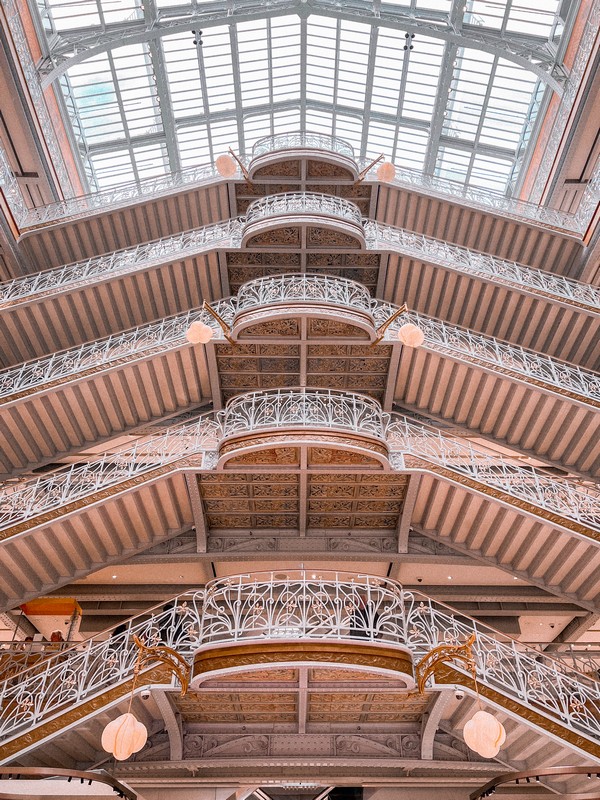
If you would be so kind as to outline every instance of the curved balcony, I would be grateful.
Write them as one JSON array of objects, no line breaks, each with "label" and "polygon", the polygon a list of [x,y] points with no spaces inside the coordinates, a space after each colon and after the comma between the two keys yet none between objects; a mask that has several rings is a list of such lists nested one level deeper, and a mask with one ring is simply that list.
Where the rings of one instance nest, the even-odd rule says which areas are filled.
[{"label": "curved balcony", "polygon": [[340,391],[299,389],[248,393],[231,399],[222,413],[222,437],[219,447],[221,460],[232,458],[250,450],[273,446],[274,441],[282,440],[288,445],[292,442],[319,441],[325,446],[342,447],[357,450],[380,461],[383,465],[387,465],[387,447],[385,443],[385,433],[388,417],[382,410],[378,402],[366,396]]},{"label": "curved balcony", "polygon": [[[51,720],[47,736],[91,712],[86,704],[92,699],[95,711],[128,694],[137,652],[131,637],[134,633],[150,646],[165,645],[178,651],[195,669],[195,689],[210,674],[238,669],[259,669],[277,663],[327,663],[327,653],[335,652],[335,663],[349,669],[375,670],[404,680],[408,688],[414,686],[413,665],[438,645],[461,644],[474,635],[473,652],[481,696],[505,708],[512,716],[552,732],[558,728],[581,749],[596,748],[600,738],[600,684],[549,658],[542,662],[537,652],[516,641],[500,642],[494,629],[454,613],[452,609],[419,593],[407,592],[395,581],[380,577],[330,572],[310,575],[301,570],[282,574],[262,573],[214,579],[202,590],[188,592],[142,618],[132,618],[122,630],[114,630],[41,659],[17,675],[12,671],[0,684],[0,740],[4,741],[2,758],[8,760],[23,744],[18,737]],[[440,690],[459,684],[474,693],[472,678],[460,663],[451,663],[429,680],[429,689]],[[141,674],[138,686],[170,683],[172,679],[151,665]],[[259,647],[268,656],[256,658]],[[61,717],[68,709],[69,717],[62,722]]]},{"label": "curved balcony", "polygon": [[355,160],[354,149],[351,144],[339,137],[319,133],[301,132],[271,135],[263,137],[255,142],[252,148],[252,158],[254,159],[260,156],[283,150],[298,149],[309,149],[320,150],[345,156],[351,159]]},{"label": "curved balcony", "polygon": [[222,439],[250,431],[271,430],[281,428],[324,428],[374,436],[384,441],[388,415],[383,412],[379,403],[371,398],[363,395],[331,390],[300,390],[279,390],[272,392],[254,392],[235,397],[229,401],[223,414]]},{"label": "curved balcony", "polygon": [[540,472],[433,430],[399,414],[385,414],[376,400],[358,394],[323,390],[292,389],[251,393],[235,397],[216,417],[206,415],[193,422],[173,426],[166,431],[104,456],[96,461],[74,465],[21,484],[6,486],[0,493],[0,538],[5,539],[37,525],[36,518],[48,512],[56,516],[58,511],[106,489],[118,493],[120,485],[133,479],[148,480],[155,474],[178,469],[183,465],[200,470],[213,470],[217,465],[219,452],[222,458],[242,449],[260,449],[279,437],[289,437],[290,432],[306,433],[305,440],[327,434],[332,446],[357,448],[394,471],[427,471],[503,502],[596,541],[600,539],[600,493],[597,489]]},{"label": "curved balcony", "polygon": [[[361,211],[357,205],[352,202],[342,198],[325,194],[309,192],[295,192],[271,195],[257,199],[250,204],[247,210],[241,246],[274,246],[264,234],[275,228],[316,227],[320,229],[333,229],[341,238],[340,245],[366,248]],[[290,239],[289,245],[299,244],[300,240]],[[280,245],[286,242],[277,241]],[[335,246],[330,240],[328,244]]]},{"label": "curved balcony", "polygon": [[248,174],[253,181],[277,181],[283,164],[284,175],[290,165],[296,172],[297,179],[303,176],[308,180],[334,180],[353,183],[359,178],[359,169],[352,145],[339,137],[308,132],[278,134],[261,138],[254,144],[250,161],[248,165]]}]

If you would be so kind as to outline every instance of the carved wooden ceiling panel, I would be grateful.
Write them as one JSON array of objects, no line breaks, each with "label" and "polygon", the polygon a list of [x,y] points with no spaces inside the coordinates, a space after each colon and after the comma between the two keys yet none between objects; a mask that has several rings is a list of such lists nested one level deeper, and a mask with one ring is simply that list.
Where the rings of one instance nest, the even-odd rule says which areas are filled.
[{"label": "carved wooden ceiling panel", "polygon": [[[300,480],[298,448],[272,448],[247,454],[247,460],[261,458],[264,466],[285,466],[290,462],[291,469],[274,472],[246,473],[224,473],[198,476],[200,495],[203,501],[209,533],[246,530],[304,531],[308,534],[324,531],[339,535],[349,530],[391,532],[396,531],[404,505],[409,476],[374,473],[322,472],[309,472],[306,480]],[[308,465],[325,463],[343,468],[352,465],[352,459],[362,455],[350,452],[313,447],[309,451]]]},{"label": "carved wooden ceiling panel", "polygon": [[338,164],[316,159],[295,159],[283,159],[260,168],[254,173],[252,182],[243,182],[235,185],[235,191],[238,214],[244,214],[251,200],[261,196],[285,192],[295,192],[299,191],[318,192],[348,198],[357,204],[364,216],[368,216],[371,200],[372,186],[362,183],[355,183],[354,177],[349,170]]},{"label": "carved wooden ceiling panel", "polygon": [[225,256],[231,293],[235,293],[243,283],[259,277],[297,272],[306,272],[314,274],[325,274],[354,280],[363,284],[374,294],[378,278],[381,254],[352,251],[348,252],[325,252],[313,251],[292,252],[288,249],[277,252],[251,252],[246,250],[226,252]]},{"label": "carved wooden ceiling panel", "polygon": [[429,696],[417,696],[404,693],[357,691],[345,693],[314,693],[308,692],[308,722],[319,723],[354,723],[359,724],[401,722],[419,722],[429,703]]}]

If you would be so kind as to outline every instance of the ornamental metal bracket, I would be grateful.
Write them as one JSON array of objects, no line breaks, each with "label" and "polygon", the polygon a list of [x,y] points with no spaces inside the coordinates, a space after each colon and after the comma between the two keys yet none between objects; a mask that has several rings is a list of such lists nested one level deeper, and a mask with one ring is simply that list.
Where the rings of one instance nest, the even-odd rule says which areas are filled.
[{"label": "ornamental metal bracket", "polygon": [[394,311],[375,331],[376,337],[370,346],[373,347],[378,344],[382,340],[387,329],[397,318],[408,311],[408,308],[406,304],[402,304],[399,308]]},{"label": "ornamental metal bracket", "polygon": [[236,343],[231,336],[231,329],[220,314],[214,309],[210,306],[206,300],[203,301],[202,309],[210,314],[220,326],[223,332],[226,339],[231,345],[235,345]]},{"label": "ornamental metal bracket", "polygon": [[141,669],[149,662],[158,662],[164,665],[176,676],[180,683],[181,688],[180,697],[185,696],[189,687],[191,675],[192,666],[174,649],[164,645],[160,646],[148,647],[137,635],[133,635],[133,640],[138,649],[138,656],[134,670],[134,686]]},{"label": "ornamental metal bracket", "polygon": [[415,677],[419,694],[424,694],[427,680],[430,676],[435,674],[435,671],[439,664],[446,663],[456,660],[463,662],[466,668],[471,674],[475,682],[476,680],[476,667],[472,649],[476,637],[473,633],[463,644],[455,645],[446,644],[440,645],[434,648],[422,658],[415,666]]}]

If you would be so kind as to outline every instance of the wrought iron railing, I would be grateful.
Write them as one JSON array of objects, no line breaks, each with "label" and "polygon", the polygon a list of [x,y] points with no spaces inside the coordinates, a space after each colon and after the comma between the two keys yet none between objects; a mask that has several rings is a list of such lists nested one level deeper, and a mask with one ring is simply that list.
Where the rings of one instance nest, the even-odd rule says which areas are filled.
[{"label": "wrought iron railing", "polygon": [[285,274],[258,278],[245,283],[239,288],[236,298],[236,312],[280,303],[309,302],[331,304],[372,314],[374,302],[367,288],[361,284],[351,280],[327,275],[303,274]]},{"label": "wrought iron railing", "polygon": [[523,265],[436,239],[402,229],[383,225],[373,221],[365,221],[365,233],[368,248],[378,250],[393,250],[419,258],[426,262],[434,263],[509,286],[521,288],[571,302],[592,307],[597,311],[600,307],[600,288],[545,271]]},{"label": "wrought iron railing", "polygon": [[344,430],[359,434],[375,436],[384,440],[387,416],[376,401],[367,396],[332,390],[300,390],[278,390],[271,392],[253,392],[232,398],[228,403],[222,417],[224,438],[243,432],[285,427],[290,429],[294,427]]},{"label": "wrought iron railing", "polygon": [[453,438],[414,422],[408,417],[398,414],[394,414],[386,432],[391,462],[397,468],[402,469],[406,455],[411,455],[432,464],[447,468],[460,475],[501,491],[535,506],[600,530],[600,489],[591,485],[576,484],[568,480],[560,479],[487,452],[461,439]]},{"label": "wrought iron railing", "polygon": [[253,201],[248,207],[245,220],[247,225],[254,223],[263,219],[275,216],[303,214],[316,214],[320,216],[331,216],[352,222],[362,227],[363,222],[360,210],[356,204],[343,198],[325,194],[308,192],[291,192],[266,196]]},{"label": "wrought iron railing", "polygon": [[211,415],[205,415],[193,422],[170,427],[166,432],[137,441],[134,445],[106,453],[98,460],[78,464],[26,482],[0,487],[0,529],[4,529],[37,516],[54,508],[60,508],[103,489],[114,486],[164,465],[170,464],[187,456],[195,456],[201,460],[198,468],[210,468],[213,463],[199,457],[205,457],[216,450],[219,439],[220,428]]},{"label": "wrought iron railing", "polygon": [[548,475],[429,428],[399,414],[386,415],[374,399],[345,392],[299,389],[270,392],[255,392],[233,398],[225,409],[213,418],[207,415],[194,422],[175,425],[130,447],[106,454],[97,461],[72,466],[24,483],[9,484],[0,490],[0,529],[5,529],[51,510],[55,510],[100,490],[187,456],[203,456],[195,468],[209,470],[215,466],[217,446],[225,438],[244,431],[303,427],[318,430],[346,430],[355,434],[365,433],[385,441],[389,450],[392,469],[404,470],[406,456],[413,456],[432,468],[441,467],[454,473],[459,481],[463,478],[471,479],[529,505],[533,513],[538,509],[600,531],[600,491],[591,486]]},{"label": "wrought iron railing", "polygon": [[[582,226],[573,214],[519,199],[515,197],[508,197],[493,191],[467,185],[437,176],[425,174],[417,170],[395,165],[395,176],[390,184],[435,196],[441,199],[453,199],[468,207],[493,213],[522,222],[533,222],[560,230],[579,232]],[[367,180],[377,181],[376,166],[367,175]]]},{"label": "wrought iron railing", "polygon": [[[218,247],[239,248],[247,218],[241,217],[167,237],[151,242],[16,279],[0,284],[0,307],[89,284],[109,276],[146,269],[151,266]],[[497,283],[527,291],[556,300],[584,306],[596,311],[600,308],[600,288],[510,261],[501,259],[398,228],[364,220],[364,230],[369,250],[392,250]],[[310,212],[336,216],[362,225],[358,208],[345,200],[325,195],[289,194],[260,199],[249,210],[254,221],[273,215]]]},{"label": "wrought iron railing", "polygon": [[137,651],[131,637],[134,633],[149,645],[168,645],[190,660],[202,646],[268,640],[372,642],[411,651],[414,663],[440,644],[460,644],[475,634],[473,651],[480,684],[574,730],[593,742],[600,740],[600,684],[583,675],[567,671],[559,661],[539,661],[538,653],[515,641],[500,643],[494,630],[420,594],[406,591],[393,580],[377,577],[330,572],[309,575],[302,570],[279,575],[268,573],[214,579],[202,590],[187,593],[98,637],[49,655],[18,674],[12,674],[0,683],[0,740],[7,741],[127,680],[132,677]]},{"label": "wrought iron railing", "polygon": [[[191,322],[197,318],[213,328],[215,339],[223,339],[223,332],[210,313],[197,309],[45,357],[27,362],[0,372],[0,398],[5,398],[93,368],[107,366],[119,359],[142,357],[186,344],[185,333]],[[384,341],[394,341],[399,327],[408,322],[418,325],[425,332],[425,346],[456,359],[475,360],[483,366],[493,366],[512,371],[536,386],[538,382],[578,396],[579,402],[600,401],[600,375],[537,353],[413,312],[405,312],[385,331]],[[385,324],[397,309],[394,305],[373,299],[365,287],[350,280],[324,275],[293,274],[259,278],[243,285],[236,296],[211,304],[230,327],[240,312],[265,310],[264,317],[268,317],[270,307],[281,304],[325,304],[346,314],[353,310],[364,314],[375,328]]]},{"label": "wrought iron railing", "polygon": [[480,334],[409,310],[385,331],[384,341],[393,340],[400,326],[408,322],[415,324],[422,329],[425,335],[425,346],[439,353],[443,353],[459,360],[463,358],[475,360],[482,365],[496,366],[520,375],[535,386],[538,381],[567,393],[578,395],[580,400],[588,400],[594,403],[600,401],[600,374],[582,369],[576,366],[498,339]]},{"label": "wrought iron railing", "polygon": [[278,151],[297,148],[316,149],[340,154],[354,160],[354,150],[351,144],[338,137],[325,134],[309,132],[297,132],[266,136],[256,141],[252,147],[252,158]]},{"label": "wrought iron railing", "polygon": [[134,247],[115,251],[109,254],[92,258],[34,274],[25,276],[0,284],[0,307],[28,299],[75,288],[93,283],[106,277],[146,269],[154,264],[166,263],[174,258],[191,255],[218,247],[238,247],[241,239],[242,224],[240,220],[235,218],[230,220],[167,237]]}]

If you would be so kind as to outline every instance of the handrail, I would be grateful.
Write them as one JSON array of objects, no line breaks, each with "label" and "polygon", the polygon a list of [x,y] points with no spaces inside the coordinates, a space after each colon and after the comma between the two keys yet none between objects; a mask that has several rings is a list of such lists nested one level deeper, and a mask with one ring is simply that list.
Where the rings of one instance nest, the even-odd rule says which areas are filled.
[{"label": "handrail", "polygon": [[350,143],[339,137],[325,134],[306,131],[301,132],[278,134],[266,136],[259,139],[252,145],[252,161],[260,156],[278,151],[296,148],[324,150],[346,156],[355,161],[354,149]]},{"label": "handrail", "polygon": [[256,222],[270,217],[294,214],[316,214],[326,216],[332,216],[350,221],[362,227],[363,221],[360,210],[356,204],[343,198],[332,195],[312,192],[285,192],[258,198],[249,205],[246,212],[246,226],[250,225]]},{"label": "handrail", "polygon": [[89,640],[50,657],[0,683],[0,739],[7,740],[131,678],[137,652],[131,638],[134,633],[150,645],[163,644],[178,650],[188,660],[202,646],[266,640],[301,640],[369,641],[410,651],[415,662],[439,644],[458,644],[475,634],[474,653],[479,683],[504,695],[525,707],[572,728],[591,741],[600,741],[600,684],[582,675],[568,673],[559,662],[541,663],[537,654],[516,641],[499,642],[495,630],[419,593],[406,591],[390,578],[323,571],[317,575],[298,570],[284,574],[266,573],[217,578],[207,583],[203,590],[190,590],[144,619],[130,620],[114,629],[110,638]]},{"label": "handrail", "polygon": [[405,456],[413,456],[421,463],[443,468],[456,475],[458,480],[473,480],[549,514],[573,521],[589,529],[600,530],[600,491],[590,486],[577,484],[567,479],[548,475],[426,427],[403,415],[384,413],[376,401],[368,397],[347,392],[303,389],[254,392],[235,397],[215,418],[207,414],[192,422],[181,423],[133,445],[105,455],[99,460],[71,466],[23,483],[10,484],[0,490],[0,530],[7,529],[95,493],[100,490],[192,455],[203,457],[197,469],[212,469],[215,463],[216,451],[223,438],[245,431],[298,427],[345,430],[357,435],[365,433],[385,441],[392,469],[405,470]]},{"label": "handrail", "polygon": [[[421,328],[425,335],[425,347],[460,360],[475,361],[483,366],[499,367],[519,376],[537,386],[542,383],[562,394],[568,393],[580,402],[594,406],[600,403],[600,375],[545,355],[408,310],[385,330],[384,342],[396,342],[399,327],[409,321]],[[223,331],[210,313],[201,309],[193,309],[185,313],[173,316],[95,341],[26,362],[0,371],[0,399],[11,397],[94,368],[107,367],[119,359],[141,357],[186,345],[185,333],[193,320],[200,320],[213,328],[215,339],[223,339]],[[265,309],[281,304],[325,304],[340,308],[345,314],[351,309],[366,315],[375,330],[386,323],[399,307],[373,298],[365,287],[351,280],[324,275],[300,274],[286,274],[255,279],[242,285],[236,296],[212,303],[212,307],[228,325],[232,326],[243,311]]]}]

